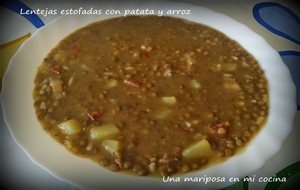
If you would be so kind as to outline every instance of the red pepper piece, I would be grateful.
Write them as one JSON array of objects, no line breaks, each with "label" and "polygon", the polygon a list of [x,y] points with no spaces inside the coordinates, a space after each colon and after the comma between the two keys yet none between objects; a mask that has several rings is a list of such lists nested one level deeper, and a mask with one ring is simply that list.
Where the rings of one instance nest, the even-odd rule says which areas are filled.
[{"label": "red pepper piece", "polygon": [[145,59],[149,57],[149,54],[146,52],[145,52],[141,54],[141,56],[144,60]]},{"label": "red pepper piece", "polygon": [[224,136],[227,134],[218,134],[218,129],[221,128],[222,128],[226,130],[226,133],[228,133],[228,131],[231,126],[231,125],[230,123],[226,121],[227,122],[223,122],[215,125],[211,127],[210,128],[210,133],[215,136]]},{"label": "red pepper piece", "polygon": [[54,64],[51,69],[56,75],[61,75],[63,71],[61,67],[61,66]]},{"label": "red pepper piece", "polygon": [[104,113],[103,111],[91,111],[93,112],[88,112],[88,116],[92,121],[96,121],[95,120],[100,118]]},{"label": "red pepper piece", "polygon": [[79,48],[75,46],[76,47],[73,47],[71,51],[72,51],[72,55],[74,56],[78,56],[77,55],[79,51]]},{"label": "red pepper piece", "polygon": [[192,132],[191,129],[186,128],[182,128],[182,130],[181,128],[182,134],[187,135],[191,133]]},{"label": "red pepper piece", "polygon": [[131,80],[125,79],[124,79],[123,83],[127,85],[127,86],[136,87],[134,88],[138,88],[141,86],[136,82]]}]

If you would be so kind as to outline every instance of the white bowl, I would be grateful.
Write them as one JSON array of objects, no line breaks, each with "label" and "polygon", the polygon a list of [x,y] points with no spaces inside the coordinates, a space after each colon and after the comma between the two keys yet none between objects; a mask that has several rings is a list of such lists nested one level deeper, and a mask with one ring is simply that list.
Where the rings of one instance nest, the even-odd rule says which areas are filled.
[{"label": "white bowl", "polygon": [[203,8],[181,3],[139,3],[133,4],[109,4],[98,7],[103,9],[110,8],[124,10],[124,9],[145,8],[157,10],[180,9],[191,9],[191,15],[176,15],[179,17],[207,25],[220,31],[236,41],[256,58],[265,72],[269,84],[270,102],[270,108],[268,120],[265,126],[251,142],[247,147],[245,151],[220,164],[212,166],[207,169],[181,176],[182,181],[184,177],[208,177],[217,176],[226,178],[226,183],[206,183],[202,182],[190,183],[186,182],[178,183],[165,183],[160,179],[131,176],[106,170],[89,160],[73,155],[46,133],[42,128],[36,117],[34,110],[32,94],[34,86],[34,79],[37,67],[41,64],[43,59],[58,42],[72,32],[90,23],[101,20],[118,16],[109,16],[105,15],[97,16],[67,16],[58,18],[46,26],[41,28],[28,40],[24,43],[11,60],[9,67],[4,76],[2,94],[1,98],[5,121],[14,139],[34,162],[45,169],[58,178],[88,189],[116,187],[146,187],[150,188],[159,187],[176,187],[187,186],[219,188],[228,185],[228,177],[235,177],[241,178],[261,167],[264,163],[278,151],[291,129],[294,115],[296,111],[296,92],[289,71],[282,61],[278,53],[261,37],[244,25],[222,14]]}]

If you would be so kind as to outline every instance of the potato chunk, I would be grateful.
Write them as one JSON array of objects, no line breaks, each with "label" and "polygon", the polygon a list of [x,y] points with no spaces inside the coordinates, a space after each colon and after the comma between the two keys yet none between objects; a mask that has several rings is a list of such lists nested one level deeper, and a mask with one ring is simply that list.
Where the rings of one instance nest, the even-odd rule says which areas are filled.
[{"label": "potato chunk", "polygon": [[120,142],[116,140],[104,140],[102,143],[102,147],[107,151],[113,155],[116,155],[117,153],[120,149]]},{"label": "potato chunk", "polygon": [[172,105],[176,104],[177,101],[175,97],[173,96],[165,96],[167,97],[162,97],[161,100],[163,103],[168,105]]},{"label": "potato chunk", "polygon": [[241,88],[239,84],[237,83],[236,79],[232,77],[233,76],[229,74],[225,74],[224,77],[224,81],[223,85],[225,89],[234,91],[238,91],[242,89]]},{"label": "potato chunk", "polygon": [[94,127],[90,129],[90,139],[95,140],[102,140],[109,137],[118,134],[120,130],[113,124],[106,124],[98,127]]},{"label": "potato chunk", "polygon": [[197,81],[198,80],[192,79],[190,82],[191,87],[194,89],[200,89],[201,88],[201,84]]},{"label": "potato chunk", "polygon": [[223,70],[228,71],[235,71],[237,69],[237,65],[234,63],[226,63],[228,64],[223,64],[222,67]]},{"label": "potato chunk", "polygon": [[63,90],[63,86],[62,88],[63,82],[63,81],[59,79],[50,79],[50,85],[52,89],[53,93],[61,93]]},{"label": "potato chunk", "polygon": [[172,114],[172,110],[168,109],[163,109],[161,110],[160,110],[156,113],[155,118],[158,119],[164,119]]},{"label": "potato chunk", "polygon": [[118,81],[115,79],[110,79],[107,84],[106,87],[110,89],[116,87],[118,85]]},{"label": "potato chunk", "polygon": [[204,139],[191,145],[185,149],[182,153],[183,158],[186,159],[193,159],[205,157],[210,156],[212,154],[212,150],[210,145],[208,141],[205,139]]},{"label": "potato chunk", "polygon": [[56,79],[50,78],[50,85],[52,89],[53,98],[54,96],[57,99],[61,98],[63,95],[63,81],[60,79]]},{"label": "potato chunk", "polygon": [[72,135],[80,133],[82,130],[82,126],[80,122],[75,119],[71,119],[69,120],[64,122],[58,125],[58,126],[64,133],[68,135]]}]

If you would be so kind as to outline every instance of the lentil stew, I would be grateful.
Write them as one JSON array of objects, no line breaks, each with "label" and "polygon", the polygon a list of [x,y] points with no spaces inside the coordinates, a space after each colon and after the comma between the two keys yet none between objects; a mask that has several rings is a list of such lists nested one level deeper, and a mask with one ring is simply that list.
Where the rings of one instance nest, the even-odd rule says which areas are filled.
[{"label": "lentil stew", "polygon": [[266,78],[257,61],[237,43],[218,31],[207,26],[181,19],[170,17],[144,16],[132,16],[111,19],[91,24],[74,32],[61,41],[47,56],[37,71],[33,95],[36,114],[44,129],[60,143],[77,155],[86,157],[113,171],[128,171],[141,175],[158,175],[162,176],[199,170],[217,162],[223,161],[232,156],[244,147],[266,122],[269,108],[268,101],[268,87]]}]

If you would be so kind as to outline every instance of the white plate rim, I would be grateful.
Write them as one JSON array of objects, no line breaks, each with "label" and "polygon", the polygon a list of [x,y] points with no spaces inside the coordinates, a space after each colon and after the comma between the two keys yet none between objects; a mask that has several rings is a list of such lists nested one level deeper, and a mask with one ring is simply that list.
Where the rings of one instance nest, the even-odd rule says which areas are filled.
[{"label": "white plate rim", "polygon": [[[195,21],[201,19],[201,23],[208,25],[221,31],[233,39],[237,41],[253,55],[260,63],[266,74],[269,81],[270,93],[270,116],[266,125],[255,138],[244,153],[236,156],[223,163],[199,172],[189,174],[188,176],[211,175],[217,172],[223,176],[241,177],[259,168],[273,155],[278,152],[285,138],[286,138],[292,127],[293,118],[296,112],[296,93],[294,84],[287,68],[283,63],[278,53],[261,37],[246,26],[225,15],[204,8],[183,3],[173,3],[162,2],[159,6],[156,4],[149,4],[143,3],[131,4],[130,7],[150,7],[163,9],[174,8],[183,8],[190,9],[198,14],[187,16],[176,16]],[[25,68],[21,60],[31,60],[27,53],[36,53],[28,49],[40,40],[42,34],[47,37],[52,38],[49,33],[56,25],[62,27],[65,21],[70,21],[70,17],[60,17],[41,29],[34,33],[31,38],[24,43],[15,54],[11,60],[7,71],[4,76],[1,97],[4,119],[14,139],[31,160],[38,165],[48,171],[53,175],[61,180],[65,180],[81,187],[90,188],[98,186],[97,181],[84,181],[75,176],[68,177],[75,170],[67,171],[59,171],[57,167],[50,166],[45,160],[40,160],[44,157],[37,153],[37,149],[33,149],[26,144],[27,138],[17,130],[20,125],[20,119],[24,121],[27,126],[38,123],[30,118],[27,122],[25,115],[15,116],[16,110],[24,114],[33,113],[33,108],[26,110],[19,110],[24,108],[20,107],[16,109],[16,105],[28,105],[28,102],[24,104],[20,91],[26,87],[28,80],[22,80],[22,73],[16,71],[17,68]],[[138,180],[134,177],[117,174],[101,169],[107,180],[114,178],[118,180],[122,186],[139,186],[145,183],[150,183],[154,186],[169,185],[155,179],[141,178]],[[60,154],[65,156],[70,153],[66,151],[42,130],[41,127],[37,127],[37,133],[42,135],[46,143],[59,149]],[[250,168],[238,161],[243,154],[250,152],[265,156],[260,160],[248,155],[245,159],[248,163],[252,163]],[[109,18],[109,16],[101,16],[101,17],[85,20],[77,17],[75,23],[76,28],[83,26],[92,21]],[[75,163],[84,163],[89,168],[95,164],[80,158],[75,158],[71,161]],[[117,7],[121,9],[128,7],[128,4],[108,4],[100,7]],[[212,186],[221,187],[229,183],[222,184],[211,184]],[[232,169],[220,173],[220,168],[229,168]],[[265,145],[258,147],[253,145],[254,142]],[[254,49],[249,47],[257,44],[261,45]],[[239,39],[243,35],[250,39]],[[59,166],[69,166],[65,162]],[[273,66],[268,65],[267,61],[272,62]],[[234,27],[235,31],[229,28],[228,25]],[[215,22],[215,18],[220,19],[218,23]],[[69,154],[68,159],[75,156]],[[28,98],[28,88],[25,98]],[[280,81],[274,79],[280,77]],[[105,180],[99,183],[105,184]],[[12,83],[15,87],[11,89]],[[227,167],[222,167],[225,163]],[[39,46],[36,50],[43,47]],[[266,55],[272,55],[267,58]],[[16,90],[17,86],[20,89]],[[276,125],[276,130],[273,129]],[[49,152],[53,151],[50,148]],[[22,81],[17,83],[15,81]],[[233,169],[238,168],[239,170]]]}]

